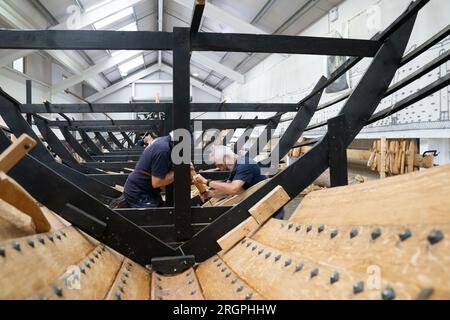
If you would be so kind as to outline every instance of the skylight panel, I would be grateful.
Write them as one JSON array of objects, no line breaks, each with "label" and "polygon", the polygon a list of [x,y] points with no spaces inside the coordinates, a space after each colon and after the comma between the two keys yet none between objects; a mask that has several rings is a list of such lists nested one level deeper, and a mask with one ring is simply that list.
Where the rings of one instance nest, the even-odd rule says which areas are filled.
[{"label": "skylight panel", "polygon": [[131,60],[120,65],[119,64],[119,69],[120,73],[123,77],[127,76],[129,72],[143,65],[144,65],[144,59],[142,55],[139,56]]}]

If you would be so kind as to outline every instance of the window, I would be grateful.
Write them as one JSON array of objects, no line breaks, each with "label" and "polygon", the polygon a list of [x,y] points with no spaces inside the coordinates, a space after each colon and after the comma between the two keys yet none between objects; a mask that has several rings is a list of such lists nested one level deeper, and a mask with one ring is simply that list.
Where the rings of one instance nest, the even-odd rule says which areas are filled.
[{"label": "window", "polygon": [[22,58],[18,59],[13,62],[13,69],[19,72],[24,73],[25,73],[25,60],[23,56]]}]

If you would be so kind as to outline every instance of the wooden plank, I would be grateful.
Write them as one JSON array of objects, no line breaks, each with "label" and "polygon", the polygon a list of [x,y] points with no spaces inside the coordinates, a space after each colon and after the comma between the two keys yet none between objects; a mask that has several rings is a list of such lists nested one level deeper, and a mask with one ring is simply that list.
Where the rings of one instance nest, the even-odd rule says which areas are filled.
[{"label": "wooden plank", "polygon": [[204,300],[203,294],[194,270],[192,268],[180,274],[172,276],[165,276],[157,274],[154,272],[152,273],[151,296],[151,300]]},{"label": "wooden plank", "polygon": [[32,138],[26,134],[22,134],[19,139],[13,142],[0,156],[0,171],[7,173],[36,145],[36,141]]},{"label": "wooden plank", "polygon": [[278,186],[275,188],[250,209],[249,210],[250,213],[260,225],[266,221],[275,213],[281,208],[290,200],[290,196],[286,192],[281,186]]},{"label": "wooden plank", "polygon": [[204,262],[197,267],[196,272],[198,278],[204,294],[205,298],[209,300],[265,300],[265,298],[253,288],[251,287],[242,279],[219,257],[215,256]]},{"label": "wooden plank", "polygon": [[[403,292],[405,298],[416,298],[421,289],[434,288],[433,298],[450,298],[449,284],[450,278],[450,258],[447,250],[450,241],[445,239],[432,246],[427,238],[432,230],[439,230],[445,234],[450,233],[450,224],[422,226],[412,225],[397,226],[383,225],[343,225],[313,224],[306,221],[300,225],[296,223],[292,224],[271,220],[254,236],[254,240],[282,251],[294,253],[299,252],[302,258],[309,259],[339,269],[366,275],[365,279],[369,277],[368,270],[375,269],[380,271],[383,279],[388,281],[402,283],[410,288]],[[411,237],[403,241],[399,240],[399,235],[407,229],[411,231]],[[380,232],[379,237],[374,239],[371,233],[378,228]],[[309,232],[307,226],[312,226]],[[350,233],[354,235],[352,239]]]},{"label": "wooden plank", "polygon": [[260,188],[266,183],[267,183],[267,180],[264,180],[260,182],[251,187],[242,193],[240,194],[227,199],[219,203],[218,203],[214,205],[227,206],[231,206],[235,205],[243,200]]},{"label": "wooden plank", "polygon": [[0,199],[2,199],[6,202],[10,204],[31,217],[38,233],[47,232],[51,230],[51,226],[42,211],[36,200],[23,188],[15,181],[2,172],[0,172]]},{"label": "wooden plank", "polygon": [[385,137],[384,136],[381,140],[380,147],[380,167],[379,165],[380,178],[383,179],[386,177],[386,157],[387,141]]},{"label": "wooden plank", "polygon": [[[393,281],[384,277],[379,278],[381,286],[376,290],[367,287],[370,281],[369,276],[366,272],[360,273],[340,267],[328,262],[323,262],[304,256],[302,252],[289,249],[285,251],[276,249],[268,245],[262,244],[252,239],[250,243],[238,245],[224,256],[224,260],[233,270],[256,290],[269,299],[278,300],[282,299],[291,300],[303,299],[312,300],[320,300],[329,299],[333,300],[344,299],[376,299],[381,300],[381,290],[393,288],[397,299],[414,299],[420,294],[421,288],[416,285],[399,281]],[[360,292],[354,292],[353,285],[363,281],[364,290]],[[338,272],[338,281],[334,282],[330,279]]]},{"label": "wooden plank", "polygon": [[35,234],[34,226],[30,217],[19,210],[13,206],[4,201],[0,199],[0,241],[5,241],[5,240],[23,237]]},{"label": "wooden plank", "polygon": [[[65,272],[67,267],[77,263],[82,259],[94,248],[90,242],[85,238],[73,227],[69,227],[60,231],[1,242],[0,247],[5,250],[5,256],[0,255],[0,277],[2,285],[0,292],[0,299],[24,299],[36,293],[36,291],[48,285]],[[20,248],[20,251],[13,247]]]},{"label": "wooden plank", "polygon": [[414,167],[415,149],[415,144],[414,140],[411,140],[409,144],[407,155],[406,164],[407,162],[407,172],[410,173],[414,171]]},{"label": "wooden plank", "polygon": [[230,249],[240,241],[246,237],[251,233],[258,229],[259,225],[257,221],[252,217],[250,217],[244,221],[229,232],[217,241],[217,242],[223,251],[227,251]]},{"label": "wooden plank", "polygon": [[108,300],[150,300],[151,272],[130,260],[129,259],[125,259],[106,298]]},{"label": "wooden plank", "polygon": [[103,246],[99,246],[80,262],[69,268],[50,284],[33,295],[30,299],[70,300],[100,300],[105,299],[114,281],[122,262],[123,258],[119,259],[114,253]]},{"label": "wooden plank", "polygon": [[[450,209],[450,182],[450,164],[420,172],[394,177],[381,181],[370,181],[363,184],[349,186],[344,188],[326,189],[309,194],[302,202],[291,218],[292,222],[308,221],[312,223],[325,223],[337,225],[374,225],[378,224],[382,225],[435,224],[444,224],[449,223],[448,207]],[[357,194],[357,201],[354,200]]]}]

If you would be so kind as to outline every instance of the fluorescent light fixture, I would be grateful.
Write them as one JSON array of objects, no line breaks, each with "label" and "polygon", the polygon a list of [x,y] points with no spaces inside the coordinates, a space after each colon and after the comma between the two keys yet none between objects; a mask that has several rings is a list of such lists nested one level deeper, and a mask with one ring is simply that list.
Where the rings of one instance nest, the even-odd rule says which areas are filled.
[{"label": "fluorescent light fixture", "polygon": [[137,24],[138,23],[134,22],[132,23],[127,25],[117,30],[118,31],[138,31]]},{"label": "fluorescent light fixture", "polygon": [[126,17],[134,14],[134,9],[131,7],[129,7],[116,13],[106,18],[95,23],[94,24],[95,29],[99,30],[104,28],[114,23],[115,22],[120,20]]},{"label": "fluorescent light fixture", "polygon": [[119,64],[119,69],[120,73],[123,77],[127,76],[130,71],[139,67],[140,66],[144,65],[144,59],[142,55],[139,56],[131,60],[120,65]]},{"label": "fluorescent light fixture", "polygon": [[103,1],[99,3],[89,7],[85,9],[85,12],[90,12],[108,3],[112,2],[112,0],[107,0]]},{"label": "fluorescent light fixture", "polygon": [[195,77],[199,77],[199,74],[197,73],[193,73],[194,78]]}]

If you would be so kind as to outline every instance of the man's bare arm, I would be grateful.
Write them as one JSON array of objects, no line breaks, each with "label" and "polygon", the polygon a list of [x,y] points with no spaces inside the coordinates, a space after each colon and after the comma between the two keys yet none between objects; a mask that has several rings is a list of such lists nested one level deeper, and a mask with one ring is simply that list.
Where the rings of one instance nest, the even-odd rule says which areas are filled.
[{"label": "man's bare arm", "polygon": [[151,179],[152,183],[152,187],[155,188],[155,189],[164,187],[173,183],[174,181],[174,173],[175,172],[171,171],[162,179],[158,177],[152,176]]}]

